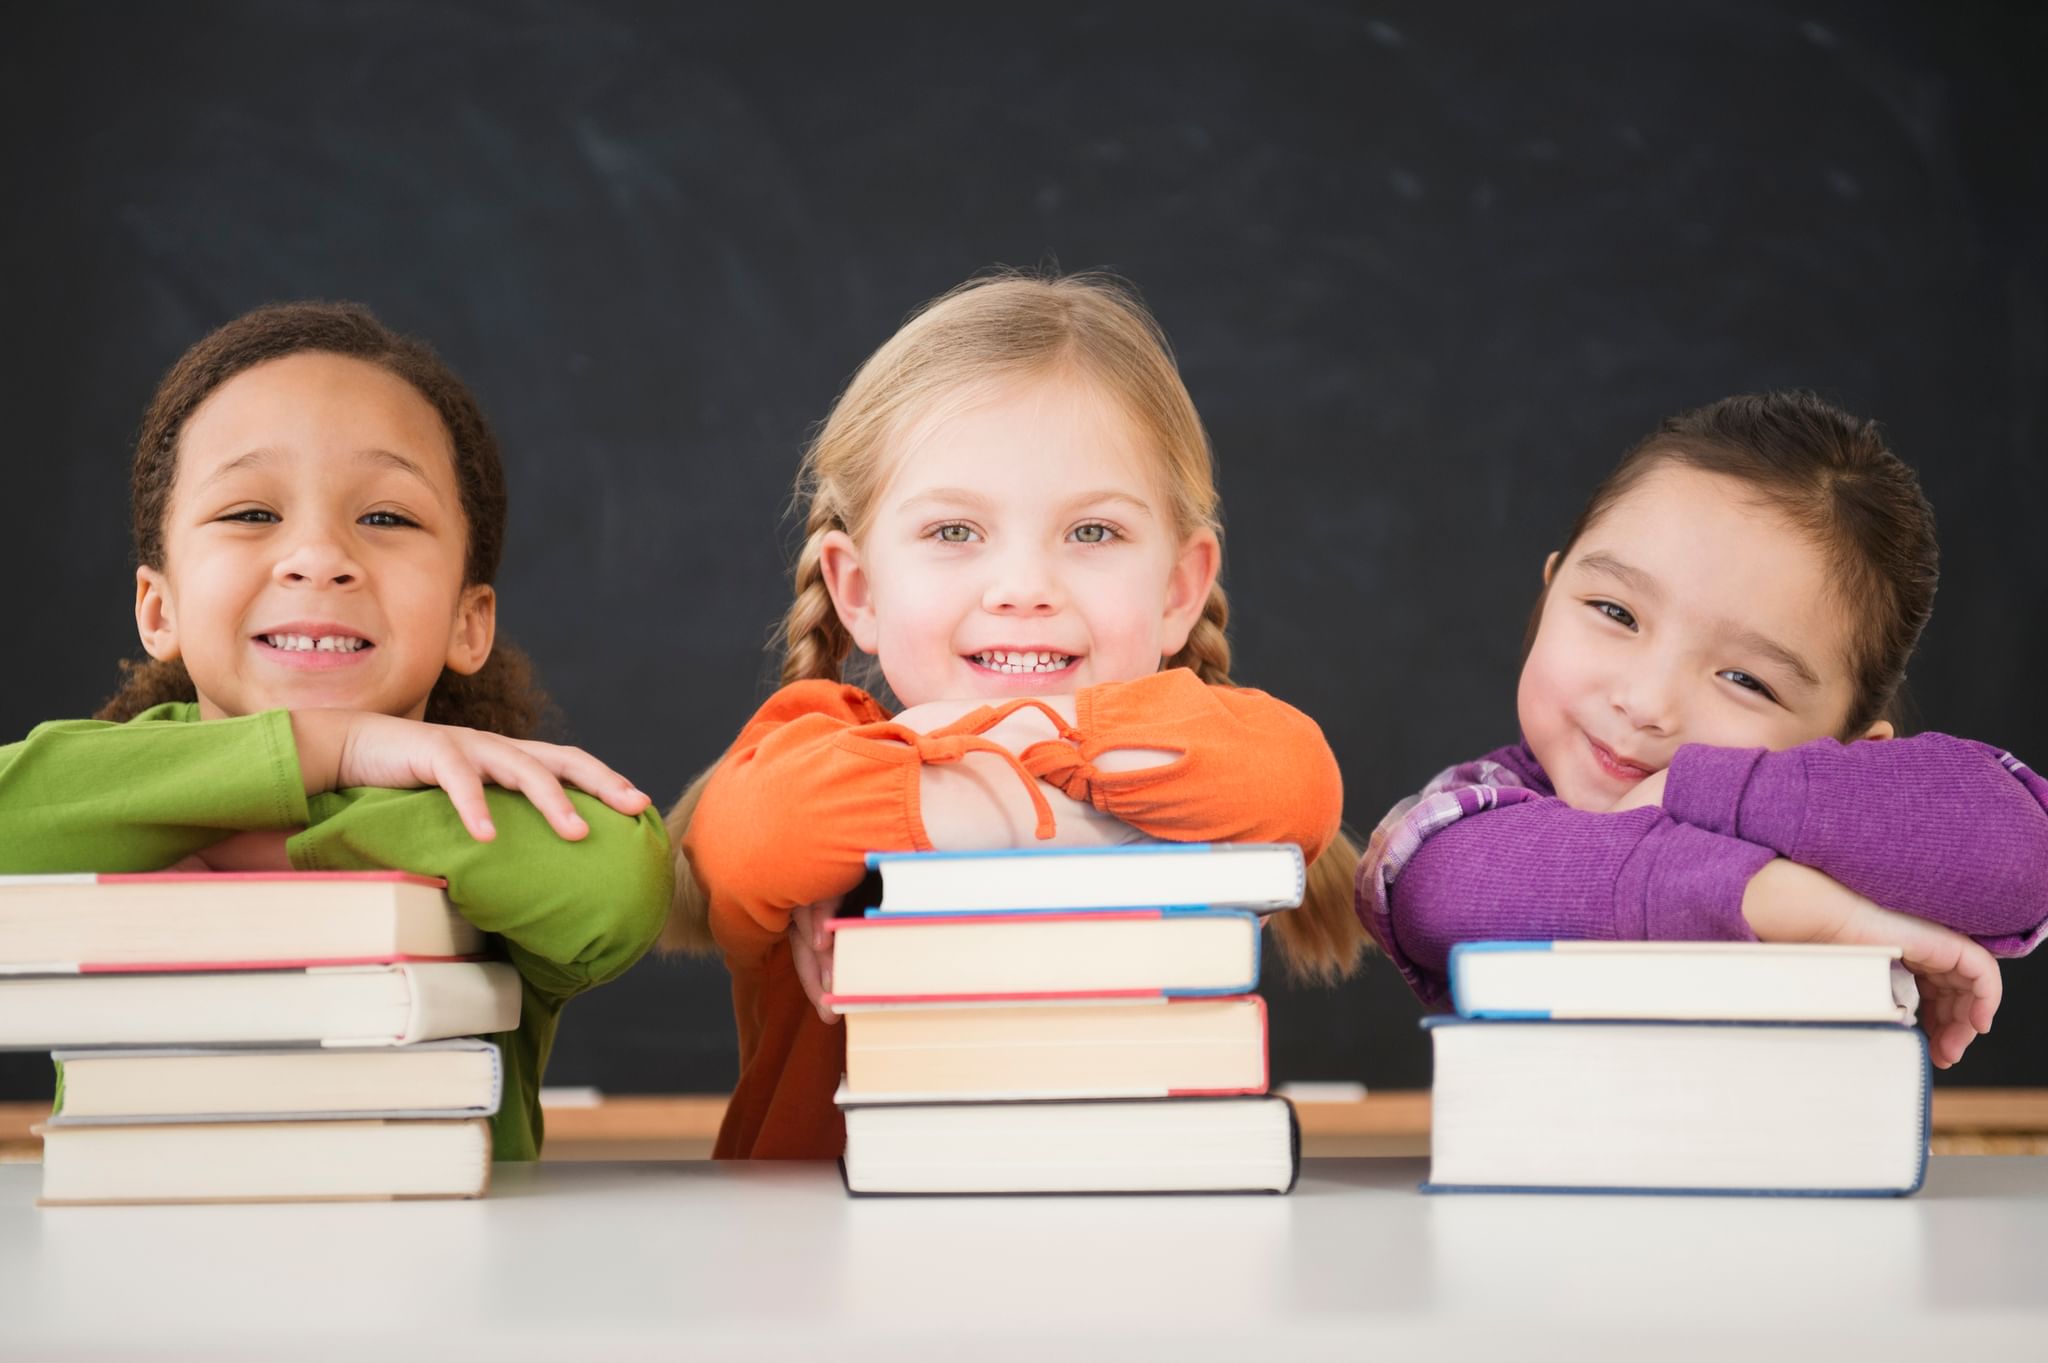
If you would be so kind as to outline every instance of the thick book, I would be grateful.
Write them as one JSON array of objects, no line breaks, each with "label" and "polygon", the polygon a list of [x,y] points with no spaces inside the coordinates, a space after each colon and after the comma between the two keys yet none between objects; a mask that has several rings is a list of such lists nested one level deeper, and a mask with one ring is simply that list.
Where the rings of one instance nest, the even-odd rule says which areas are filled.
[{"label": "thick book", "polygon": [[518,1024],[521,994],[514,968],[500,962],[448,962],[296,970],[0,977],[0,1048],[32,1049],[289,1044],[333,1046],[384,1046],[512,1030]]},{"label": "thick book", "polygon": [[1896,947],[1715,942],[1469,942],[1452,947],[1448,970],[1453,1006],[1461,1016],[1495,1018],[1638,1019],[1894,1022],[1911,1020],[1917,1006],[1917,988]]},{"label": "thick book", "polygon": [[46,1123],[52,1127],[101,1124],[391,1118],[487,1117],[499,1110],[503,1071],[497,1045],[466,1037],[397,1047],[363,1048],[290,1048],[138,1049],[61,1051],[53,1055],[65,1073],[58,1110]]},{"label": "thick book", "polygon": [[485,1192],[490,1178],[492,1144],[487,1121],[365,1121],[44,1127],[42,1205],[365,1200],[478,1197]]},{"label": "thick book", "polygon": [[1903,1195],[1917,1190],[1924,1177],[1929,1136],[1930,1076],[1924,1036],[1906,1024],[1490,1021],[1431,1016],[1423,1021],[1434,1043],[1430,1191],[1662,1192],[1805,1195]]},{"label": "thick book", "polygon": [[1291,844],[1187,844],[1146,842],[1094,848],[1007,849],[936,853],[869,853],[867,865],[879,874],[883,889],[876,915],[978,912],[1054,912],[1072,910],[1201,906],[1267,912],[1298,906],[1305,890],[1305,866],[1300,848]]},{"label": "thick book", "polygon": [[841,1171],[851,1193],[908,1195],[1288,1192],[1299,1168],[1299,1134],[1291,1104],[1278,1096],[1093,1102],[1048,1102],[846,1106],[847,1143]]},{"label": "thick book", "polygon": [[843,1010],[847,1062],[841,1102],[975,1101],[1154,1097],[1263,1093],[1268,1085],[1266,1009],[1256,995],[1223,998],[981,1006],[881,1006]]},{"label": "thick book", "polygon": [[825,998],[834,1007],[868,1003],[1223,995],[1248,993],[1256,987],[1259,965],[1259,919],[1245,911],[1156,909],[1044,915],[832,919],[834,992]]},{"label": "thick book", "polygon": [[127,875],[0,876],[0,973],[60,973],[252,968],[459,958],[481,952],[483,936],[451,906],[443,881],[395,872],[162,873]]}]

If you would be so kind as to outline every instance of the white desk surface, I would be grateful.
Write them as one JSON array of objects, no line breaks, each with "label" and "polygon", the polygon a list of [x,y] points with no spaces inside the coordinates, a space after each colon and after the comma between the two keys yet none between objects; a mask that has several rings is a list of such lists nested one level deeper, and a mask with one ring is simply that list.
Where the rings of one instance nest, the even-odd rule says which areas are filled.
[{"label": "white desk surface", "polygon": [[501,1165],[484,1201],[37,1210],[38,1166],[0,1166],[0,1359],[528,1359],[567,1362],[644,1358],[913,1359],[1363,1359],[1704,1359],[2003,1360],[2048,1357],[2048,1158],[1937,1158],[1925,1190],[1905,1200],[1418,1195],[1422,1160],[1311,1160],[1291,1197],[847,1199],[831,1165],[678,1163]]}]

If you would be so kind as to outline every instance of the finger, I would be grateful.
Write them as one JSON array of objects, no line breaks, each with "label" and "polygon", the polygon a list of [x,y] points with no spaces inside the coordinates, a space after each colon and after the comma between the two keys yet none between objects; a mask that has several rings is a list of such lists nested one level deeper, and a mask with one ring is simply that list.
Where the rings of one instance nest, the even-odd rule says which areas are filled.
[{"label": "finger", "polygon": [[483,843],[495,838],[495,826],[490,816],[480,775],[462,753],[452,746],[432,764],[432,781],[445,791],[471,837]]},{"label": "finger", "polygon": [[1969,1023],[1957,1021],[1945,1024],[1941,1029],[1938,1047],[1941,1058],[1937,1063],[1939,1068],[1949,1068],[1958,1063],[1976,1034]]},{"label": "finger", "polygon": [[588,835],[589,828],[552,772],[534,757],[510,744],[491,744],[481,754],[484,774],[501,786],[517,790],[529,800],[557,834],[567,840],[576,841]]},{"label": "finger", "polygon": [[1988,1033],[2002,998],[2002,973],[1995,959],[1990,959],[1986,952],[1988,972],[1978,977],[1970,1012],[1971,1024],[1979,1034]]},{"label": "finger", "polygon": [[815,1006],[823,992],[815,958],[809,951],[793,923],[790,938],[792,963],[800,985],[809,1001]]},{"label": "finger", "polygon": [[652,803],[651,798],[632,784],[626,777],[584,750],[571,746],[522,741],[517,745],[562,781],[598,798],[622,814],[637,815]]}]

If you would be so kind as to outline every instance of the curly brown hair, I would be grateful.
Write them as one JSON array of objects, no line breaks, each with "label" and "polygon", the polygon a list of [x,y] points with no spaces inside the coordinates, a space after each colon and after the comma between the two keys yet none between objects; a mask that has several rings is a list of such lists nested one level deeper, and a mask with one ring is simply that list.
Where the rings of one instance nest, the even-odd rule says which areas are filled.
[{"label": "curly brown hair", "polygon": [[[177,470],[179,439],[190,416],[221,384],[260,364],[305,351],[333,354],[373,363],[409,383],[439,414],[451,440],[457,482],[468,535],[464,586],[490,584],[500,564],[505,530],[506,500],[500,447],[471,392],[426,343],[391,331],[359,304],[298,301],[259,307],[218,328],[186,351],[161,381],[143,420],[132,465],[131,494],[134,551],[139,565],[161,569],[164,559],[164,523]],[[444,671],[429,696],[425,719],[521,738],[532,736],[548,712],[548,700],[535,684],[532,663],[520,649],[500,641],[483,667],[471,676]],[[94,717],[122,722],[160,703],[196,700],[195,686],[181,661],[123,660],[122,685]]]}]

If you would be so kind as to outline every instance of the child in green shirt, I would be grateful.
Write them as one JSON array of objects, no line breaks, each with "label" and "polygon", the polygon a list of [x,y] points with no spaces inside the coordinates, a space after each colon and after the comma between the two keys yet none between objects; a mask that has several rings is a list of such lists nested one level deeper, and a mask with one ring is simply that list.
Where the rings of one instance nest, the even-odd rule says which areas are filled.
[{"label": "child in green shirt", "polygon": [[524,984],[520,1028],[494,1038],[505,1052],[505,1095],[493,1128],[497,1159],[534,1159],[542,1137],[537,1087],[565,1001],[623,972],[648,949],[668,908],[673,872],[664,829],[647,796],[587,752],[526,739],[544,706],[523,655],[495,642],[495,577],[506,505],[498,447],[471,395],[437,355],[352,305],[290,304],[257,309],[201,340],[167,374],[144,421],[133,470],[137,626],[150,661],[128,667],[124,688],[91,720],[50,722],[0,750],[0,873],[201,869],[400,870],[446,878],[451,901],[480,928],[501,935]]}]

